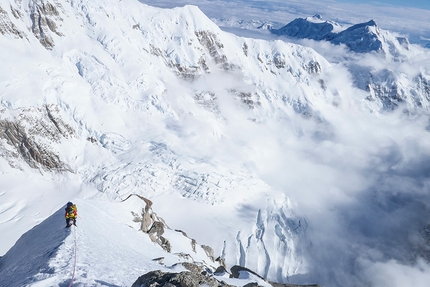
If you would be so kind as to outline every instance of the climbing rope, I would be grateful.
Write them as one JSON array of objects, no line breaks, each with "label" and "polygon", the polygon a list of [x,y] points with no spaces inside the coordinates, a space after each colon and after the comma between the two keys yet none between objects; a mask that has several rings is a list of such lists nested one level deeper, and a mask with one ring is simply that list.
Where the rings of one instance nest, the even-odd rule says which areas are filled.
[{"label": "climbing rope", "polygon": [[73,285],[74,278],[76,269],[76,253],[77,249],[76,238],[76,234],[75,227],[71,227],[73,228],[74,240],[74,264],[72,276],[69,286],[70,287]]}]

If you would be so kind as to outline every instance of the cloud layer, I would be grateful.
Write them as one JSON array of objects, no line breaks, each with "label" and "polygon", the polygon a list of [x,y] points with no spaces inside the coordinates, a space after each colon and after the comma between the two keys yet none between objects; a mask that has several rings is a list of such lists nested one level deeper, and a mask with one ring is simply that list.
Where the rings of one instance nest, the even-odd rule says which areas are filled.
[{"label": "cloud layer", "polygon": [[183,0],[167,1],[139,0],[144,3],[157,7],[169,8],[187,5],[197,5],[209,18],[240,20],[256,20],[277,22],[285,24],[299,17],[306,17],[318,14],[322,15],[324,19],[335,21],[343,25],[348,25],[366,22],[372,19],[382,28],[388,30],[398,32],[409,36],[412,42],[418,42],[421,37],[430,38],[430,29],[428,25],[428,20],[430,17],[430,10],[425,10],[416,8],[412,8],[380,4],[377,6],[371,4],[361,3],[346,3],[332,0],[328,1],[321,1],[307,0],[303,1],[295,0],[289,1],[287,6],[284,1],[271,0],[262,2],[258,1],[241,0],[235,1],[215,1],[211,0],[199,1],[187,1]]}]

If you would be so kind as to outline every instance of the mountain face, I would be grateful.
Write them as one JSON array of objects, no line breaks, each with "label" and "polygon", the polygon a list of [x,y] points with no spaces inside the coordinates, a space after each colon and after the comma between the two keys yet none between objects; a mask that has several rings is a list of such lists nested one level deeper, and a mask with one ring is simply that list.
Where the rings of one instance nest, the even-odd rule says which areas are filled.
[{"label": "mountain face", "polygon": [[[30,207],[24,211],[14,203],[12,190],[7,192],[10,203],[3,214],[13,219],[15,213],[32,214],[39,212],[46,217],[55,204],[82,190],[78,185],[84,185],[87,194],[100,194],[112,200],[122,198],[131,193],[158,196],[175,191],[183,197],[209,204],[218,204],[234,212],[236,202],[245,205],[240,213],[248,214],[229,234],[212,226],[201,237],[208,239],[217,232],[222,240],[212,242],[228,264],[243,264],[261,274],[281,280],[302,269],[304,249],[299,246],[306,227],[304,220],[294,214],[288,198],[281,196],[279,201],[265,195],[271,188],[246,165],[248,151],[244,150],[243,159],[236,163],[229,160],[230,154],[222,155],[222,147],[237,144],[229,141],[234,126],[249,121],[258,125],[279,102],[281,113],[310,112],[305,94],[280,94],[277,88],[266,89],[266,83],[259,81],[266,76],[273,83],[284,82],[282,89],[291,89],[297,82],[306,81],[309,89],[321,86],[318,76],[327,62],[311,49],[295,45],[240,38],[223,32],[195,7],[189,6],[172,10],[161,10],[135,2],[126,4],[77,1],[67,2],[55,1],[3,2],[2,46],[11,53],[2,55],[2,61],[7,69],[2,70],[1,153],[4,164],[25,174],[29,172],[52,180],[52,185],[33,192],[57,199],[46,211],[40,211],[33,198],[24,197]],[[263,203],[251,212],[245,206],[261,198]],[[19,221],[16,227],[22,232],[35,223]],[[158,238],[166,252],[170,250],[169,244]],[[17,238],[10,236],[6,245],[8,249]],[[279,261],[272,263],[271,257],[278,253]],[[266,250],[257,257],[253,255],[261,249]],[[187,142],[195,142],[196,147],[189,147]],[[250,200],[242,201],[244,192]],[[8,223],[2,226],[3,230],[10,228]],[[231,162],[225,169],[223,161]],[[227,212],[220,218],[232,216]]]},{"label": "mountain face", "polygon": [[[415,58],[414,48],[409,43],[408,39],[402,36],[398,36],[391,32],[380,29],[374,20],[354,25],[346,29],[341,28],[340,24],[330,21],[324,21],[320,15],[306,18],[298,18],[279,29],[271,29],[272,33],[277,35],[303,39],[310,39],[318,41],[327,41],[336,45],[344,45],[351,51],[358,53],[377,53],[378,57],[384,58],[390,62],[396,62],[403,63]],[[409,77],[408,84],[413,85],[412,90],[404,86],[405,82],[403,72],[395,72],[406,68],[399,65],[399,69],[393,67],[389,69],[376,69],[371,65],[359,63],[355,60],[349,61],[344,59],[342,64],[346,66],[354,80],[355,86],[368,93],[367,100],[377,103],[378,110],[394,110],[406,103],[406,111],[410,112],[417,107],[428,107],[429,98],[428,87],[428,76],[423,74],[419,71]]]},{"label": "mountain face", "polygon": [[[427,53],[379,29],[373,21],[340,31],[337,24],[317,18],[298,20],[283,30],[293,36],[342,44],[364,55],[348,54],[334,45],[329,47],[347,56],[332,62],[311,48],[278,40],[268,41],[240,37],[224,32],[194,6],[160,10],[135,1],[88,0],[58,1],[0,1],[0,60],[3,67],[0,71],[0,162],[2,187],[0,213],[1,253],[12,250],[0,259],[0,273],[5,274],[4,281],[13,280],[17,269],[28,286],[53,276],[60,287],[68,279],[66,270],[56,271],[71,251],[72,234],[56,234],[48,245],[37,245],[47,256],[26,248],[33,236],[58,231],[59,207],[75,197],[83,207],[82,241],[87,251],[79,278],[88,284],[107,282],[113,286],[128,286],[144,273],[154,270],[159,266],[151,260],[161,255],[170,257],[162,272],[182,260],[170,254],[181,254],[181,243],[185,240],[190,254],[199,253],[199,262],[218,258],[228,266],[240,265],[273,282],[291,282],[359,286],[368,283],[366,264],[380,260],[367,254],[381,253],[380,257],[406,262],[403,255],[417,246],[408,241],[417,226],[424,227],[429,223],[412,211],[425,212],[427,178],[426,131],[430,100],[430,74]],[[386,214],[396,214],[405,222],[400,244],[394,244],[380,233],[393,234],[399,227]],[[146,267],[117,278],[104,277],[114,271],[108,261],[122,256],[133,261],[131,266],[124,258],[113,264],[117,271],[141,265]],[[146,199],[145,205],[120,207],[105,202],[118,202],[134,193]],[[17,254],[25,258],[26,250],[41,267],[28,270],[12,258]],[[385,228],[366,229],[371,215]],[[104,260],[103,268],[92,270],[98,256]],[[137,223],[139,235],[123,227]],[[198,252],[189,248],[195,240],[202,245]],[[87,198],[110,205],[101,209]],[[94,209],[98,224],[90,224]],[[114,234],[122,232],[128,236],[117,239]],[[16,240],[35,225],[34,231]],[[104,242],[104,249],[97,249],[97,242]],[[109,233],[110,241],[103,241],[104,233]],[[157,215],[152,212],[152,203],[157,206]],[[173,229],[162,229],[167,221]],[[384,244],[374,244],[376,237]],[[99,232],[84,233],[91,228]],[[97,251],[92,259],[91,247]]]},{"label": "mountain face", "polygon": [[336,45],[344,44],[352,51],[359,53],[366,53],[374,51],[386,54],[390,54],[397,50],[400,45],[407,50],[409,46],[409,41],[404,37],[396,37],[392,35],[387,31],[380,30],[375,21],[371,20],[367,22],[354,25],[346,29],[342,29],[340,25],[331,21],[324,21],[320,15],[315,16],[306,18],[298,18],[279,29],[272,29],[271,32],[277,35],[304,39],[323,40],[328,41]]},{"label": "mountain face", "polygon": [[281,28],[277,29],[271,29],[271,32],[277,35],[283,35],[291,37],[300,38],[304,38],[316,40],[324,40],[329,39],[330,35],[334,35],[335,31],[341,29],[340,25],[334,22],[330,21],[324,21],[321,15],[314,15],[316,16],[305,18],[297,18]]}]

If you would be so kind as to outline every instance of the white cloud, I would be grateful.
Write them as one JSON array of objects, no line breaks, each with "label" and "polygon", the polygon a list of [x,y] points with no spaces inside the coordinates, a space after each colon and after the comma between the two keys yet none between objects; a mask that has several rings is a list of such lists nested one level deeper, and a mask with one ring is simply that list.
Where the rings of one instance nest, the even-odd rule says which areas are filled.
[{"label": "white cloud", "polygon": [[427,286],[430,279],[430,266],[421,260],[417,262],[414,266],[406,265],[394,260],[389,260],[385,262],[374,262],[366,260],[361,260],[360,263],[363,267],[366,276],[373,282],[374,286],[383,287],[392,287],[415,286]]},{"label": "white cloud", "polygon": [[387,30],[394,31],[409,35],[414,41],[418,41],[422,37],[427,37],[430,32],[428,21],[430,17],[430,10],[394,6],[381,4],[377,6],[369,4],[345,3],[334,1],[320,1],[308,0],[300,1],[294,0],[289,2],[270,0],[272,1],[257,2],[244,0],[234,1],[212,1],[208,0],[204,1],[186,1],[182,0],[168,1],[139,0],[143,3],[149,4],[152,6],[169,8],[188,4],[197,6],[206,14],[211,18],[223,19],[254,20],[272,21],[286,24],[296,18],[311,16],[317,14],[322,15],[324,19],[335,21],[341,24],[348,25],[359,23],[366,22],[372,19],[382,28]]}]

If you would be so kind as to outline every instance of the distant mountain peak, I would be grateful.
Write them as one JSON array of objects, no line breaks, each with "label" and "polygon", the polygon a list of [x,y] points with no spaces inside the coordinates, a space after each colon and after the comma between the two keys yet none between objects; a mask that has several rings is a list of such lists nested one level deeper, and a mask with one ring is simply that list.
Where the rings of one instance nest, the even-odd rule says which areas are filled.
[{"label": "distant mountain peak", "polygon": [[315,14],[315,15],[311,17],[307,17],[306,20],[311,21],[324,21],[322,16],[319,14]]},{"label": "distant mountain peak", "polygon": [[352,51],[360,53],[366,53],[374,51],[390,55],[393,51],[397,52],[396,46],[400,46],[407,49],[408,40],[403,37],[396,37],[389,32],[381,30],[374,20],[370,20],[366,22],[353,25],[343,30],[338,23],[330,21],[324,21],[321,15],[317,14],[313,16],[305,18],[297,18],[280,29],[272,29],[271,32],[277,35],[304,39],[321,40],[325,40],[337,45],[344,44]]},{"label": "distant mountain peak", "polygon": [[272,29],[271,32],[277,35],[283,36],[281,35],[297,38],[306,38],[316,40],[323,40],[327,37],[332,34],[335,29],[336,23],[329,21],[323,21],[321,15],[316,15],[312,17],[302,18],[298,18],[283,27],[279,29]]},{"label": "distant mountain peak", "polygon": [[374,20],[370,20],[370,21],[362,23],[356,24],[346,29],[346,31],[350,30],[354,30],[360,28],[371,26],[375,26],[376,27],[377,25],[375,21]]}]

